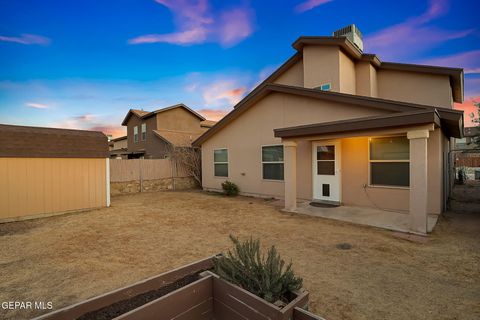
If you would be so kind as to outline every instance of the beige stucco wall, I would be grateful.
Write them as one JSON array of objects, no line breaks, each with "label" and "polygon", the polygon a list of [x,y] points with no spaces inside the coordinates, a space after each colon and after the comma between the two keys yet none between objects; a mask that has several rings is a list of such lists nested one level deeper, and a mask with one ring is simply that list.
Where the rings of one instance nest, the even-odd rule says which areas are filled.
[{"label": "beige stucco wall", "polygon": [[350,94],[356,94],[356,76],[355,65],[354,61],[349,58],[346,54],[339,50],[339,82],[340,92]]},{"label": "beige stucco wall", "polygon": [[340,50],[338,47],[330,46],[320,47],[322,46],[305,46],[303,49],[303,59],[304,87],[309,88],[314,88],[326,83],[331,83],[332,91],[340,92]]},{"label": "beige stucco wall", "polygon": [[[202,146],[202,164],[203,188],[220,190],[222,182],[227,179],[214,177],[213,170],[213,150],[219,148],[228,148],[229,162],[229,180],[237,183],[243,193],[267,196],[284,197],[284,183],[277,181],[267,181],[262,179],[261,150],[261,145],[281,144],[281,139],[273,137],[273,129],[304,124],[323,122],[382,114],[386,112],[380,110],[351,105],[340,104],[280,93],[272,93],[244,113],[238,118],[206,141]],[[298,145],[297,171],[298,177],[297,193],[300,198],[308,199],[312,196],[311,181],[311,142],[300,141]]]},{"label": "beige stucco wall", "polygon": [[[347,205],[366,206],[409,211],[409,188],[389,188],[368,186],[369,178],[368,168],[369,164],[368,159],[368,137],[341,138],[342,152],[342,202]],[[430,132],[430,136],[427,141],[428,155],[428,177],[427,212],[434,214],[440,214],[442,211],[443,191],[442,168],[442,131],[438,128]],[[368,185],[365,189],[363,184]]]},{"label": "beige stucco wall", "polygon": [[158,113],[156,116],[157,125],[157,129],[163,129],[179,131],[199,132],[203,131],[200,127],[200,119],[188,111],[183,108],[175,108],[173,109]]},{"label": "beige stucco wall", "polygon": [[304,78],[303,61],[302,59],[298,61],[282,74],[274,81],[274,83],[287,85],[303,87],[304,83]]},{"label": "beige stucco wall", "polygon": [[453,108],[453,103],[449,77],[442,75],[437,75],[400,71],[380,69],[377,73],[378,81],[378,97],[386,99],[429,105],[438,107]]},{"label": "beige stucco wall", "polygon": [[377,88],[377,73],[376,69],[372,66],[370,62],[361,61],[356,63],[355,67],[356,81],[356,94],[364,96],[377,97],[378,93]]},{"label": "beige stucco wall", "polygon": [[0,219],[13,218],[18,218],[26,216],[46,214],[106,206],[106,160],[89,158],[82,159],[72,158],[0,158],[0,215]]}]

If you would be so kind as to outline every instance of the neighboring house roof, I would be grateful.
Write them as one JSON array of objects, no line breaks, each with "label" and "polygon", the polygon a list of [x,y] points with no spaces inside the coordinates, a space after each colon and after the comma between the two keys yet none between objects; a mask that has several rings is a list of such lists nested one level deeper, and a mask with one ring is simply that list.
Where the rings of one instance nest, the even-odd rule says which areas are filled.
[{"label": "neighboring house roof", "polygon": [[122,123],[122,125],[127,125],[127,123],[131,116],[134,115],[138,117],[138,118],[145,119],[155,115],[159,113],[163,112],[177,108],[182,108],[188,111],[197,117],[202,121],[206,120],[203,116],[198,113],[182,103],[178,104],[167,107],[153,111],[150,112],[141,110],[134,109],[130,109],[124,119]]},{"label": "neighboring house roof", "polygon": [[430,106],[369,97],[348,94],[329,91],[323,91],[314,89],[269,83],[264,83],[254,90],[235,106],[233,110],[196,140],[193,143],[194,146],[199,146],[211,136],[213,135],[235,119],[261,99],[273,92],[284,93],[335,102],[345,103],[387,110],[394,112],[410,112],[430,110],[437,110],[442,123],[451,135],[455,137],[461,137],[463,134],[463,112],[455,110],[443,108],[437,108]]},{"label": "neighboring house roof", "polygon": [[208,120],[203,120],[205,121],[201,121],[200,124],[201,127],[209,128],[213,126],[217,123],[216,121]]},{"label": "neighboring house roof", "polygon": [[[449,76],[452,86],[454,102],[463,102],[463,82],[464,74],[462,68],[456,68],[424,65],[408,64],[388,62],[383,62],[374,54],[363,53],[349,40],[345,37],[310,36],[301,36],[291,45],[298,51],[299,57],[295,55],[291,58],[289,60],[296,57],[297,61],[300,59],[303,53],[303,47],[306,45],[324,45],[338,46],[353,59],[359,61],[369,61],[376,67],[380,69],[405,71],[444,75]],[[275,76],[279,76],[289,68],[283,65],[277,70],[284,69]],[[273,81],[270,79],[266,79],[270,81]]]},{"label": "neighboring house roof", "polygon": [[0,124],[0,157],[48,158],[108,158],[109,154],[107,137],[102,132],[94,131],[49,128],[6,125]]},{"label": "neighboring house roof", "polygon": [[110,142],[117,142],[122,140],[126,140],[127,138],[127,136],[120,136],[122,137],[118,137],[114,139],[111,139]]},{"label": "neighboring house roof", "polygon": [[159,130],[153,130],[154,134],[161,139],[170,144],[177,147],[190,147],[193,141],[199,137],[203,133],[199,132],[194,132],[178,131],[161,129]]}]

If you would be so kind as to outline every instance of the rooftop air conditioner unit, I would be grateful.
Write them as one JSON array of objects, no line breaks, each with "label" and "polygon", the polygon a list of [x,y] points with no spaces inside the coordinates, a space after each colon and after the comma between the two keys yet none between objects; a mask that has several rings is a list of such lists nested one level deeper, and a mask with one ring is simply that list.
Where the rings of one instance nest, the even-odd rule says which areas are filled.
[{"label": "rooftop air conditioner unit", "polygon": [[355,25],[356,24],[352,24],[350,25],[333,32],[333,36],[336,37],[345,37],[353,43],[359,50],[363,52],[363,37],[360,31]]}]

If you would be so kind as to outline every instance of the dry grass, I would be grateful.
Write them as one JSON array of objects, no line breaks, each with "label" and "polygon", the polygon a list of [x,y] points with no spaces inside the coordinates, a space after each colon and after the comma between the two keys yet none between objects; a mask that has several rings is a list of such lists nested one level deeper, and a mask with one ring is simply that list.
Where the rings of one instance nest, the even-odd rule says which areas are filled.
[{"label": "dry grass", "polygon": [[[197,192],[163,192],[114,197],[111,208],[75,214],[0,225],[0,301],[53,301],[55,309],[62,307],[224,250],[230,246],[227,234],[232,233],[241,237],[260,237],[265,245],[275,244],[284,257],[293,260],[295,271],[305,279],[305,286],[311,293],[311,309],[330,320],[337,319],[480,319],[480,227],[480,215],[456,215],[442,219],[427,243],[416,243],[394,237],[390,232],[307,216],[299,216],[282,213],[264,200],[241,197],[229,198]],[[0,318],[24,318],[44,313],[41,311],[6,311],[0,309]],[[338,250],[336,244],[346,242],[353,245],[352,250]]]}]

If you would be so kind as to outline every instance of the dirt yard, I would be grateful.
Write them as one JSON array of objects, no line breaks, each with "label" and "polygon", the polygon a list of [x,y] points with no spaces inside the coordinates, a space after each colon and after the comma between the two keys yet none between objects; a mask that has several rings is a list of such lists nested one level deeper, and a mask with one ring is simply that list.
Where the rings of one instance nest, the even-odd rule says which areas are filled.
[{"label": "dirt yard", "polygon": [[[304,285],[311,293],[310,309],[329,320],[340,319],[480,319],[480,214],[451,214],[441,220],[434,232],[426,243],[414,242],[395,237],[391,232],[319,218],[282,213],[265,200],[242,197],[230,198],[198,192],[160,192],[113,197],[111,208],[28,221],[0,225],[0,301],[52,301],[55,309],[71,304],[227,249],[230,245],[228,237],[229,232],[242,238],[251,236],[261,239],[265,246],[275,244],[286,259],[292,259],[295,271],[304,278]],[[0,308],[0,318],[25,318],[41,314],[47,311],[7,311]],[[354,246],[349,250],[340,250],[335,245],[346,242]]]}]

